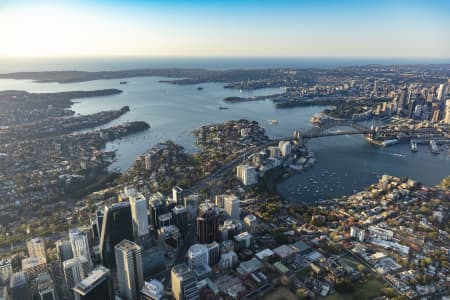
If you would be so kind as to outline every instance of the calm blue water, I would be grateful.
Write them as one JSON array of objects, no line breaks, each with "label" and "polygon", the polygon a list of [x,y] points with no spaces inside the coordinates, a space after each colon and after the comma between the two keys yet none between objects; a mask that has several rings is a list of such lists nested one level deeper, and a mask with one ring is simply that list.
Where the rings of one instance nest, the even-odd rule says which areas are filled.
[{"label": "calm blue water", "polygon": [[[278,93],[279,89],[266,89],[241,93],[235,90],[224,89],[222,84],[215,83],[201,84],[204,90],[198,92],[197,85],[181,86],[158,82],[162,78],[128,78],[128,85],[119,85],[119,80],[101,80],[88,82],[64,84],[52,83],[35,83],[28,81],[0,80],[0,90],[13,89],[37,92],[51,92],[77,90],[89,90],[109,88],[118,88],[124,90],[122,94],[106,97],[82,99],[71,108],[78,114],[87,114],[109,109],[116,109],[126,105],[130,105],[131,111],[106,126],[128,121],[141,120],[149,123],[152,127],[147,132],[134,135],[107,145],[107,149],[117,149],[117,162],[112,167],[128,168],[137,156],[158,142],[170,139],[183,145],[189,152],[196,151],[190,131],[204,124],[243,118],[257,120],[272,138],[290,135],[295,129],[305,130],[311,127],[308,121],[311,116],[324,108],[319,107],[297,108],[278,111],[270,101],[264,101],[234,104],[225,104],[221,101],[224,97],[237,95],[248,96]],[[421,147],[418,153],[411,153],[406,145],[399,145],[389,148],[380,148],[369,144],[359,136],[343,136],[339,137],[317,139],[309,142],[309,147],[316,153],[317,162],[315,166],[306,172],[291,177],[279,185],[279,192],[289,199],[310,202],[350,194],[365,187],[376,180],[376,176],[385,173],[398,176],[407,176],[431,185],[437,184],[444,177],[450,174],[450,158],[448,149],[438,155],[432,155],[427,147]],[[189,65],[187,60],[171,61],[166,65],[162,62],[144,65],[140,65],[138,60],[125,61],[113,61],[105,60],[97,61],[86,60],[82,61],[59,61],[42,65],[0,65],[0,72],[21,70],[66,69],[90,70],[134,68],[139,67],[201,67],[200,63],[209,68],[248,67],[259,65],[261,67],[282,63],[279,61],[251,61],[229,60],[227,64],[220,60],[208,62],[200,60]],[[280,125],[269,125],[269,119],[277,119]],[[218,106],[228,106],[229,110],[219,110]]]}]

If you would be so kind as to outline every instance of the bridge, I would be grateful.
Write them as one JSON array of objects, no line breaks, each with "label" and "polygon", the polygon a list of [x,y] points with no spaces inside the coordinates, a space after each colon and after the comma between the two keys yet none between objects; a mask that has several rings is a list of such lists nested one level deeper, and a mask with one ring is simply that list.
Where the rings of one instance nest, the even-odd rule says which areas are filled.
[{"label": "bridge", "polygon": [[[222,177],[230,172],[247,158],[252,155],[270,146],[276,146],[281,141],[302,141],[303,143],[310,139],[317,138],[348,135],[359,135],[363,134],[375,139],[379,138],[384,139],[401,137],[400,138],[414,139],[421,143],[425,143],[431,139],[438,141],[438,143],[449,143],[450,139],[440,139],[436,137],[436,133],[430,128],[424,128],[419,130],[409,129],[399,129],[367,128],[356,122],[351,120],[343,120],[333,119],[325,123],[320,127],[315,127],[303,132],[295,131],[293,136],[279,138],[267,141],[262,144],[244,149],[233,159],[227,162],[209,175],[198,181],[195,185],[190,188],[191,191],[198,191],[211,185]],[[350,127],[349,129],[332,131],[327,130],[336,127]]]}]

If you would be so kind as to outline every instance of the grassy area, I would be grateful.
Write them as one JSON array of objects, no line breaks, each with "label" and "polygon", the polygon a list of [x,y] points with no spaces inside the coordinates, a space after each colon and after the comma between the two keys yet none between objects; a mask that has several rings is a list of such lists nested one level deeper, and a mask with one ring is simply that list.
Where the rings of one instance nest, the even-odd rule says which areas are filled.
[{"label": "grassy area", "polygon": [[295,294],[291,292],[288,288],[284,287],[280,287],[263,297],[264,300],[296,300],[297,298]]},{"label": "grassy area", "polygon": [[343,300],[366,299],[371,299],[375,297],[380,296],[380,291],[384,286],[383,282],[373,278],[368,280],[364,283],[360,285],[356,285],[355,289],[352,293],[344,294],[337,293],[328,296],[323,299],[330,300]]}]

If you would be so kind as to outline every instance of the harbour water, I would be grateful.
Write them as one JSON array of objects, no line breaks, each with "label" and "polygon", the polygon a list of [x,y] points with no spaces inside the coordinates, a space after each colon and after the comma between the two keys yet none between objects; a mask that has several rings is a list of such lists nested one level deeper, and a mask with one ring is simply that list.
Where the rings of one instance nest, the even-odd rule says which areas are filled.
[{"label": "harbour water", "polygon": [[[117,149],[117,162],[110,167],[125,170],[132,165],[135,157],[157,143],[169,139],[181,144],[190,152],[196,151],[191,130],[205,124],[244,118],[258,121],[264,127],[271,138],[277,138],[291,135],[294,130],[306,130],[310,128],[309,118],[325,107],[301,107],[289,109],[276,109],[271,101],[263,101],[229,104],[225,104],[222,99],[229,96],[242,96],[246,97],[278,93],[280,89],[264,89],[251,92],[242,92],[223,88],[223,84],[215,83],[182,86],[159,82],[162,78],[127,78],[128,84],[120,86],[120,80],[100,80],[88,82],[64,84],[52,83],[34,83],[30,81],[0,80],[0,90],[25,90],[31,92],[50,92],[115,88],[122,89],[124,93],[112,96],[75,100],[78,102],[71,108],[78,114],[88,114],[110,109],[117,109],[125,105],[130,105],[130,112],[105,126],[136,120],[149,122],[151,128],[146,132],[134,135],[107,145],[108,150]],[[372,183],[382,174],[410,177],[430,185],[438,184],[442,178],[450,174],[450,152],[446,149],[438,155],[430,154],[429,147],[419,146],[419,151],[415,153],[411,152],[408,145],[397,145],[387,148],[381,148],[368,143],[359,135],[322,138],[312,140],[307,144],[317,157],[316,165],[305,172],[297,174],[283,181],[278,187],[279,192],[289,200],[311,202],[350,194]],[[271,124],[270,120],[278,120],[278,124]],[[230,109],[220,110],[219,106],[225,106]],[[200,85],[203,89],[197,90]]]}]

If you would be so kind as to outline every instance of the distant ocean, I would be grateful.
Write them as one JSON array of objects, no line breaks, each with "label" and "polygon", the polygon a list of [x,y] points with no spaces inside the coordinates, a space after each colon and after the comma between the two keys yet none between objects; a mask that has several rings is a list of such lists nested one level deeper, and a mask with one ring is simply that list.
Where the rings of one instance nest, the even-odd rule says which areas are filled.
[{"label": "distant ocean", "polygon": [[215,58],[198,57],[174,58],[161,57],[141,58],[123,57],[93,58],[41,58],[33,59],[27,58],[23,59],[15,58],[12,59],[0,58],[0,73],[27,71],[35,71],[76,70],[89,71],[134,69],[139,68],[199,68],[215,70],[234,69],[293,68],[330,68],[342,66],[347,66],[373,64],[450,64],[450,58],[425,59],[423,58],[407,58],[403,59],[397,58],[316,58],[294,57],[285,58],[273,57],[213,57]]}]

